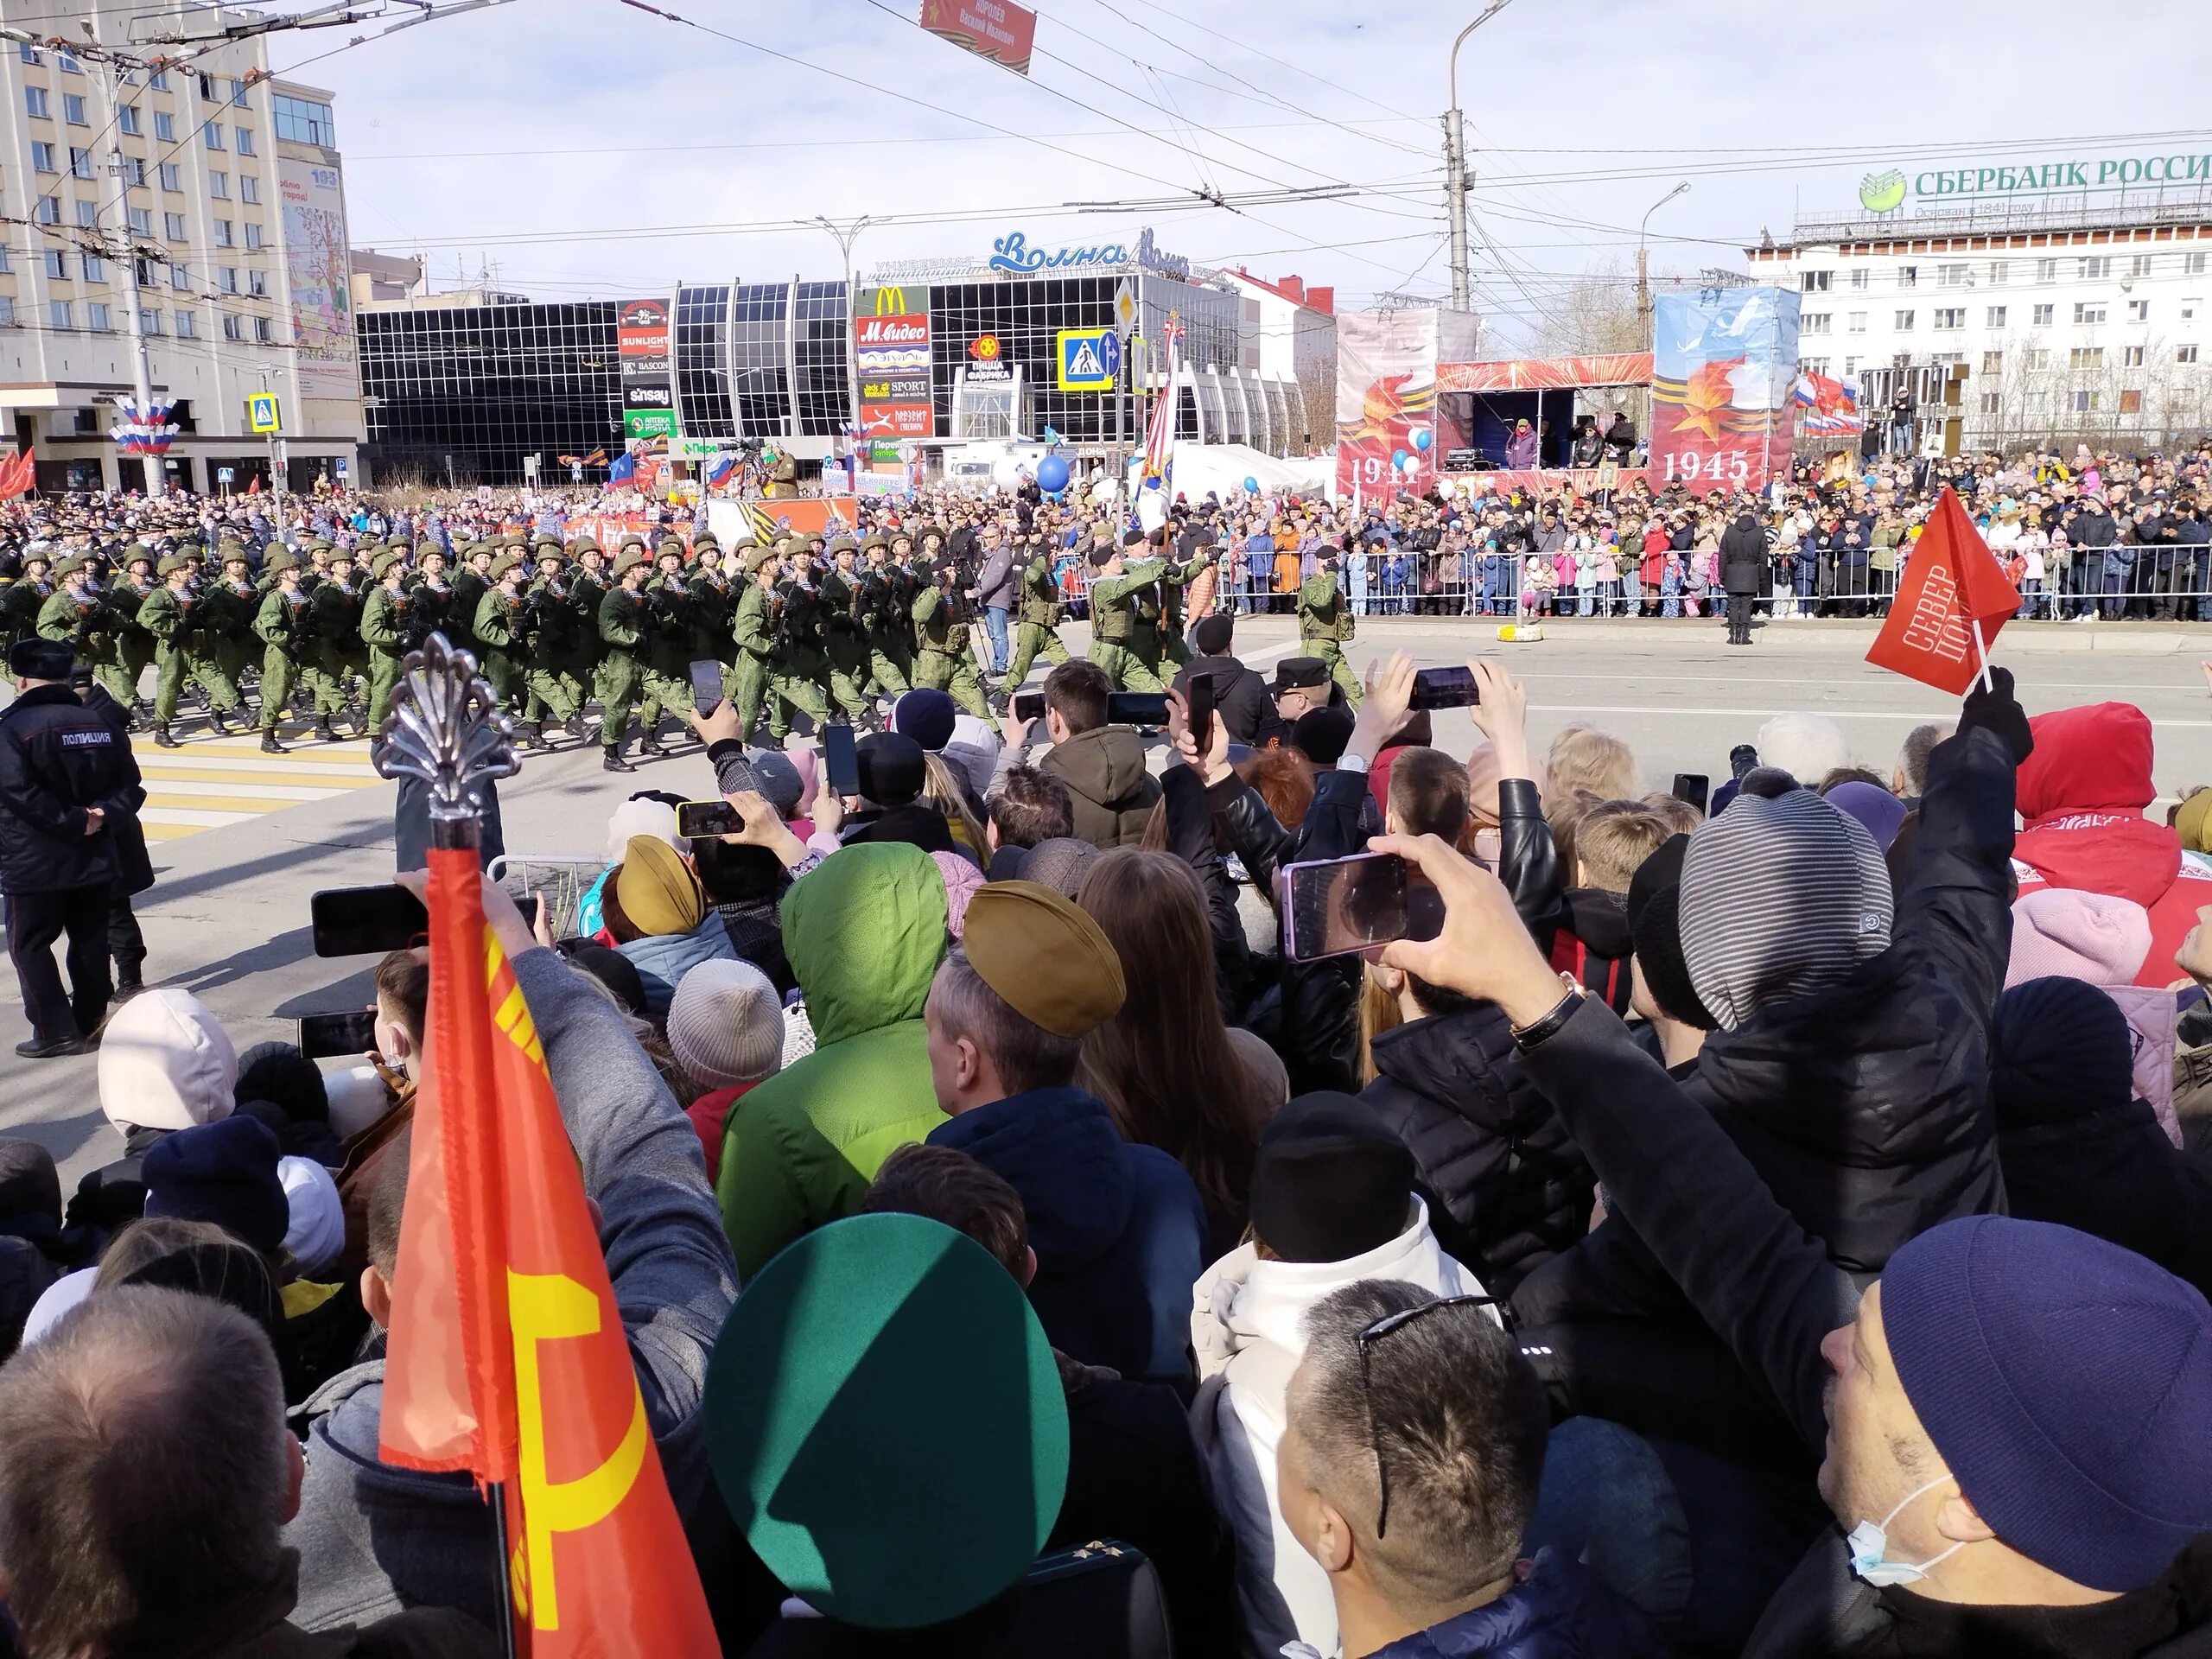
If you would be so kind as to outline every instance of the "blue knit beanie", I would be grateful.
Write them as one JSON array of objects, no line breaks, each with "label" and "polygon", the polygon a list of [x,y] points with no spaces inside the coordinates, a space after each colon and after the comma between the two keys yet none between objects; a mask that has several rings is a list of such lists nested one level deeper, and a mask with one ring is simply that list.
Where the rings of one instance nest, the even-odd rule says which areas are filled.
[{"label": "blue knit beanie", "polygon": [[2002,1542],[2032,1560],[2087,1588],[2121,1594],[2156,1581],[2185,1545],[2212,1525],[2212,1306],[2196,1289],[2126,1249],[2065,1227],[2007,1217],[1980,1216],[1949,1221],[1915,1237],[1892,1255],[1881,1279],[1882,1319],[1888,1346],[1907,1397],[1961,1489]]},{"label": "blue knit beanie", "polygon": [[279,1176],[280,1146],[269,1127],[250,1117],[235,1116],[163,1136],[145,1154],[143,1171],[146,1189],[145,1214],[213,1223],[265,1255],[273,1256],[283,1247],[289,1219],[289,1203]]}]

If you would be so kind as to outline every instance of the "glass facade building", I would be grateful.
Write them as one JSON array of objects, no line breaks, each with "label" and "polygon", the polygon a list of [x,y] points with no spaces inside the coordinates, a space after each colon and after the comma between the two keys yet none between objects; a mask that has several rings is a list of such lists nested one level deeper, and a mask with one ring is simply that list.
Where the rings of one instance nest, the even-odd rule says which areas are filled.
[{"label": "glass facade building", "polygon": [[557,455],[620,447],[622,397],[616,342],[615,301],[358,310],[356,327],[368,432],[367,464],[378,482],[513,483],[524,477],[524,456],[540,456],[541,476],[553,479]]},{"label": "glass facade building", "polygon": [[[1184,327],[1178,437],[1287,453],[1306,430],[1297,386],[1239,365],[1243,301],[1236,293],[1147,270],[896,283],[899,304],[914,312],[927,295],[934,442],[944,443],[1039,435],[1047,425],[1079,450],[1142,442],[1128,398],[1057,390],[1058,334],[1111,326],[1116,289],[1125,273],[1136,287],[1142,337],[1156,341],[1171,308]],[[538,455],[541,477],[556,478],[557,455],[620,448],[621,401],[613,301],[431,308],[363,308],[358,325],[372,475],[505,483],[524,478],[524,456]],[[803,458],[823,455],[850,423],[851,325],[844,283],[793,279],[784,283],[679,285],[672,306],[678,449],[696,456],[747,440],[780,440]],[[1156,389],[1165,369],[1157,358],[1128,365]],[[987,336],[997,341],[995,357],[975,348]]]}]

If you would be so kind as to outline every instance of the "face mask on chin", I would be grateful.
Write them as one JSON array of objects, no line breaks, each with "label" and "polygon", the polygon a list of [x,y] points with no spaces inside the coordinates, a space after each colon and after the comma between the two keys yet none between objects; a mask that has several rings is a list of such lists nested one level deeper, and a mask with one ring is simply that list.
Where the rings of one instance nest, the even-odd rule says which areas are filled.
[{"label": "face mask on chin", "polygon": [[1930,1570],[1963,1547],[1964,1541],[1957,1541],[1929,1560],[1917,1564],[1886,1560],[1886,1526],[1909,1503],[1951,1478],[1948,1471],[1904,1496],[1880,1522],[1862,1521],[1847,1535],[1853,1573],[1875,1587],[1912,1585],[1928,1579]]}]

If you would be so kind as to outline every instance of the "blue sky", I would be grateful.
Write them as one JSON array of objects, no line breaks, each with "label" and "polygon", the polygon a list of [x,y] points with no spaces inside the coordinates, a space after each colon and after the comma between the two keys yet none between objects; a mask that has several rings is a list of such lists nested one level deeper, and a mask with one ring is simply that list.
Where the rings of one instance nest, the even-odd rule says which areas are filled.
[{"label": "blue sky", "polygon": [[[787,223],[866,213],[967,217],[868,227],[856,262],[987,251],[993,238],[1020,228],[1032,245],[1128,240],[1148,223],[1166,250],[1335,285],[1348,307],[1382,291],[1445,292],[1440,127],[1446,48],[1478,3],[1356,8],[1311,0],[1047,0],[1028,81],[919,31],[916,0],[828,0],[779,9],[726,0],[671,0],[666,10],[785,55],[784,60],[608,0],[517,0],[349,48],[338,30],[277,36],[273,63],[335,93],[355,244],[428,253],[442,283],[493,262],[502,285],[546,298],[663,289],[672,281],[836,275],[839,256],[828,232]],[[2095,15],[2041,0],[1798,8],[1769,0],[1516,0],[1471,38],[1459,66],[1476,187],[1478,305],[1507,339],[1579,271],[1627,267],[1639,218],[1682,177],[1693,188],[1651,218],[1655,269],[1738,264],[1741,241],[1806,213],[1851,207],[1864,173],[1942,165],[1949,146],[2017,139],[2022,156],[2212,151],[2201,92],[2212,58],[2198,0],[2141,0]],[[1359,194],[1335,200],[1205,207],[1195,194],[1351,185]],[[1082,214],[1065,203],[1189,201]]]}]

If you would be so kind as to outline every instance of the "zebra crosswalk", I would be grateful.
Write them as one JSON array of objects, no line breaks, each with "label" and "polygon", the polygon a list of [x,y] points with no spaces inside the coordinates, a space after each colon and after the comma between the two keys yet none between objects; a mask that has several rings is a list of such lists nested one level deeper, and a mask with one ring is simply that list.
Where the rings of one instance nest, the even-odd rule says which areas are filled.
[{"label": "zebra crosswalk", "polygon": [[366,739],[319,744],[287,740],[291,752],[279,756],[262,753],[257,733],[233,737],[187,737],[179,749],[160,749],[143,736],[135,739],[133,751],[148,798],[140,819],[148,841],[170,840],[238,824],[269,813],[382,783],[369,762]]}]

